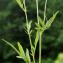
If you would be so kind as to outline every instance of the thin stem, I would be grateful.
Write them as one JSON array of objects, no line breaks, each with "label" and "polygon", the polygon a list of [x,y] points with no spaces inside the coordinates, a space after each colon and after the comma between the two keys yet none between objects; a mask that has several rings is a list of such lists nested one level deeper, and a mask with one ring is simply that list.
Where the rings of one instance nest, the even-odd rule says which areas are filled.
[{"label": "thin stem", "polygon": [[[31,35],[29,34],[30,46],[32,47]],[[32,52],[33,56],[32,54],[33,58],[33,63],[35,63],[35,59],[34,56],[35,56]],[[32,48],[31,49],[32,51]]]},{"label": "thin stem", "polygon": [[41,63],[41,52],[42,42],[41,38],[42,40],[41,35],[41,34],[40,32],[39,39],[39,63]]},{"label": "thin stem", "polygon": [[[41,38],[40,31],[38,31],[39,41],[39,63],[41,63],[41,44],[42,46],[41,42]],[[36,0],[37,12],[37,20],[39,25],[39,20],[38,15],[39,17],[38,6],[38,0]]]},{"label": "thin stem", "polygon": [[35,63],[35,58],[33,54],[33,63]]},{"label": "thin stem", "polygon": [[28,22],[27,11],[26,7],[25,0],[23,0],[25,12],[26,22],[26,23],[28,27]]},{"label": "thin stem", "polygon": [[46,10],[47,6],[46,8],[47,4],[47,0],[45,2],[44,13],[44,23],[46,19]]},{"label": "thin stem", "polygon": [[38,0],[36,0],[37,12],[37,20],[39,25],[39,19],[38,18],[39,14],[38,9]]},{"label": "thin stem", "polygon": [[[24,5],[25,13],[26,21],[26,25],[28,29],[28,20],[27,15],[27,11],[25,3],[25,0],[23,1]],[[32,43],[31,41],[31,37],[29,32],[28,32],[30,43],[30,47]],[[34,57],[33,60],[34,62]]]},{"label": "thin stem", "polygon": [[[28,27],[28,23],[27,12],[25,2],[25,0],[24,1],[24,6],[25,10],[26,22],[27,27]],[[32,44],[31,37],[30,33],[28,33],[30,42],[30,46],[32,47]],[[33,54],[33,62],[35,63],[35,59]],[[32,48],[31,47],[31,49],[32,49]]]},{"label": "thin stem", "polygon": [[[28,28],[28,23],[27,12],[25,2],[25,0],[24,1],[24,6],[25,10],[26,22]],[[28,33],[30,42],[30,46],[31,44],[31,37],[29,31]]]},{"label": "thin stem", "polygon": [[32,45],[30,33],[29,36],[30,45]]}]

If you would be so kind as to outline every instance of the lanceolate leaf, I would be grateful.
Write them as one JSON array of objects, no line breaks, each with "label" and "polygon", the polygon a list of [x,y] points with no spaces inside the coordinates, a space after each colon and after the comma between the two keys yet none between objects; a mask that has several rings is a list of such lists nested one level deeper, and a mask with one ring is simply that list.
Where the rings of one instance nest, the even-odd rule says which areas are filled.
[{"label": "lanceolate leaf", "polygon": [[4,42],[10,46],[19,54],[19,51],[13,46],[15,45],[13,45],[9,42],[3,39],[2,39]]},{"label": "lanceolate leaf", "polygon": [[31,44],[31,55],[33,56],[35,51],[35,47]]},{"label": "lanceolate leaf", "polygon": [[31,20],[28,24],[28,29],[30,33],[31,27],[32,21]]},{"label": "lanceolate leaf", "polygon": [[16,57],[24,60],[24,58],[20,56],[16,56]]},{"label": "lanceolate leaf", "polygon": [[29,51],[30,50],[26,49],[26,59],[25,57],[26,63],[31,63],[30,54],[29,56]]},{"label": "lanceolate leaf", "polygon": [[35,48],[36,48],[39,38],[38,31],[36,32],[35,43],[34,41]]},{"label": "lanceolate leaf", "polygon": [[45,22],[44,24],[44,20],[40,17],[38,17],[40,22],[40,25],[43,26],[44,26]]},{"label": "lanceolate leaf", "polygon": [[24,50],[23,49],[20,43],[18,41],[18,46],[20,54],[20,55],[23,59],[25,56]]},{"label": "lanceolate leaf", "polygon": [[42,27],[39,25],[41,24],[35,23],[36,27],[35,29],[40,30]]},{"label": "lanceolate leaf", "polygon": [[47,21],[46,25],[46,29],[50,28],[50,27],[53,22],[59,11],[58,11]]},{"label": "lanceolate leaf", "polygon": [[27,34],[31,34],[32,32],[31,28],[32,24],[32,21],[31,21],[27,23],[26,24],[25,31]]},{"label": "lanceolate leaf", "polygon": [[23,0],[16,0],[16,1],[22,10],[24,11],[24,7]]}]

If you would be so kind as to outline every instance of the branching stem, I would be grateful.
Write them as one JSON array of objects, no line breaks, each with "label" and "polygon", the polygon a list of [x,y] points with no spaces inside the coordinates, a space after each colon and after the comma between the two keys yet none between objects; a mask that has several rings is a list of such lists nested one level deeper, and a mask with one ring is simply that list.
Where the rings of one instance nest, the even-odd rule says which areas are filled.
[{"label": "branching stem", "polygon": [[[27,11],[25,3],[25,0],[24,1],[24,5],[25,11],[26,23],[27,29],[28,27],[28,23],[29,25],[27,15]],[[28,33],[29,37],[30,45],[32,47],[32,43],[31,39],[30,30]],[[33,63],[35,63],[35,59],[33,54]],[[31,49],[32,49],[32,48],[31,48]]]}]

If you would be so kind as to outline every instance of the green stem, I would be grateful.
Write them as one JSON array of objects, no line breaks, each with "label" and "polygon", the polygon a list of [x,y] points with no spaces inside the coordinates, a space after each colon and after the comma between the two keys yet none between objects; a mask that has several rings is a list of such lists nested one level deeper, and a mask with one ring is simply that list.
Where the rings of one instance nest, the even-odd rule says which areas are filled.
[{"label": "green stem", "polygon": [[38,7],[38,0],[36,0],[37,12],[37,20],[39,25],[39,19],[38,18],[39,14]]},{"label": "green stem", "polygon": [[27,15],[27,11],[25,3],[25,0],[23,1],[24,5],[25,12],[26,22],[26,23],[28,27],[28,20]]},{"label": "green stem", "polygon": [[[27,15],[27,11],[25,3],[25,0],[24,1],[24,5],[25,11],[26,23],[27,28],[28,26],[28,20]],[[31,39],[31,36],[29,32],[28,32],[30,43],[30,47],[32,43]],[[34,56],[33,58],[33,62],[36,62],[34,60]],[[32,49],[32,48],[31,47],[31,49]]]},{"label": "green stem", "polygon": [[[29,34],[30,46],[32,47],[32,43],[30,34]],[[35,60],[34,55],[36,55],[32,53],[33,55],[32,54],[33,58],[33,63],[35,63]],[[32,50],[32,48],[30,49]]]},{"label": "green stem", "polygon": [[[39,63],[41,63],[41,35],[40,31],[38,31],[39,41]],[[37,20],[39,25],[39,20],[38,15],[39,17],[38,6],[38,0],[36,0],[37,12]]]},{"label": "green stem", "polygon": [[33,63],[35,63],[35,58],[33,54]]},{"label": "green stem", "polygon": [[[31,37],[29,33],[29,36],[30,46],[32,46]],[[32,48],[31,47],[31,49],[32,49]]]},{"label": "green stem", "polygon": [[[25,3],[25,0],[24,1],[24,6],[25,10],[26,22],[27,28],[28,26],[28,20],[27,15],[27,11]],[[30,46],[32,47],[32,44],[31,37],[30,33],[28,33],[30,42]],[[33,62],[35,63],[35,59],[33,54]],[[33,48],[31,48],[31,49],[32,49]]]},{"label": "green stem", "polygon": [[[28,23],[27,12],[25,2],[25,0],[24,0],[24,4],[25,12],[26,22],[28,28]],[[30,46],[31,44],[31,37],[29,31],[28,33],[30,42]]]},{"label": "green stem", "polygon": [[44,23],[46,19],[46,12],[47,0],[45,2],[44,13]]},{"label": "green stem", "polygon": [[42,41],[42,37],[40,36],[42,36],[40,32],[39,37],[39,63],[41,63],[41,53]]}]

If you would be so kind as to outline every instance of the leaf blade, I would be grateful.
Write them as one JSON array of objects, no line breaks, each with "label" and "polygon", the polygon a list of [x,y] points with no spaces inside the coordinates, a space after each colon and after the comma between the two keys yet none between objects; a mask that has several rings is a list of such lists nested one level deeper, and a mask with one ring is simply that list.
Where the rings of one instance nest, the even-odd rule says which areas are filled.
[{"label": "leaf blade", "polygon": [[50,28],[52,23],[54,22],[54,20],[59,12],[58,10],[46,23],[46,29]]},{"label": "leaf blade", "polygon": [[34,42],[35,48],[36,48],[39,38],[38,34],[38,30],[36,33],[35,41]]},{"label": "leaf blade", "polygon": [[22,10],[24,11],[24,5],[22,0],[16,0],[16,1]]},{"label": "leaf blade", "polygon": [[43,19],[39,16],[39,18],[38,16],[41,26],[45,26],[43,25],[45,24]]},{"label": "leaf blade", "polygon": [[29,51],[30,50],[26,49],[26,63],[31,63],[30,54],[29,56]]},{"label": "leaf blade", "polygon": [[22,46],[18,41],[18,46],[20,54],[21,57],[25,58],[25,54]]},{"label": "leaf blade", "polygon": [[9,42],[4,39],[1,40],[3,41],[10,46],[19,54],[19,51],[13,46],[15,45],[13,45]]}]

